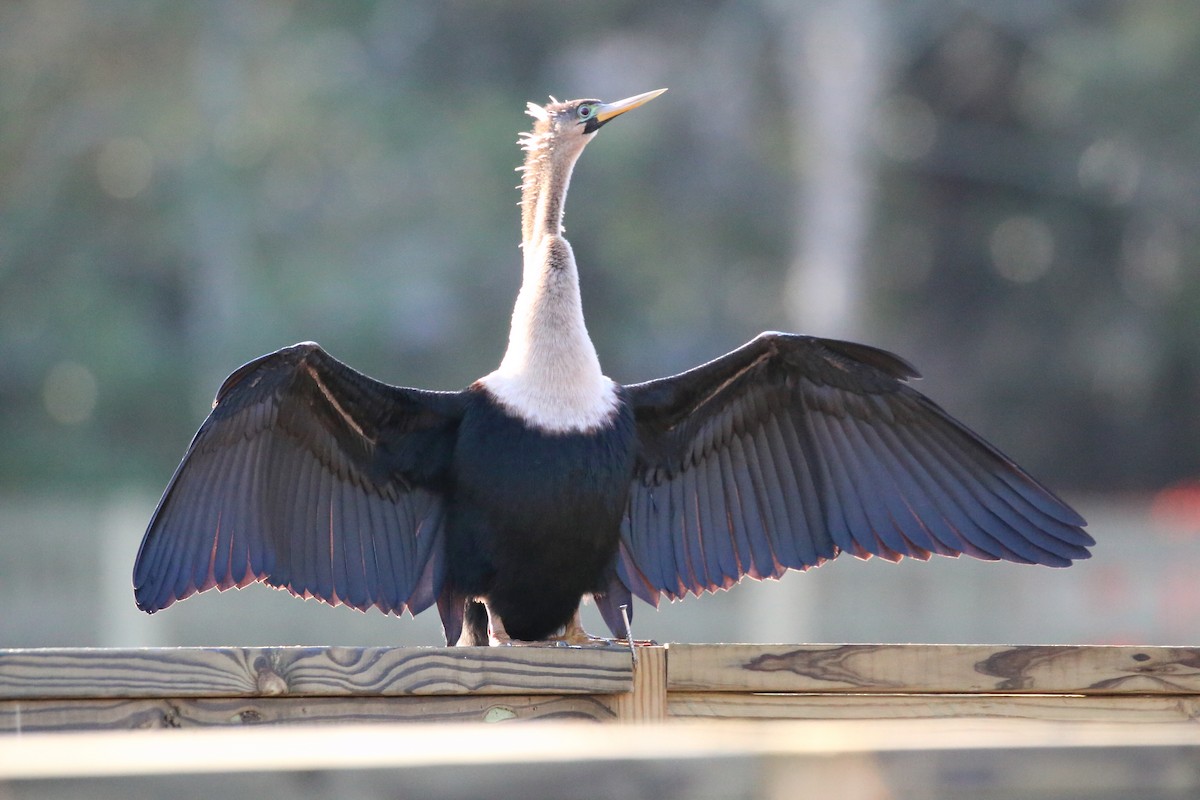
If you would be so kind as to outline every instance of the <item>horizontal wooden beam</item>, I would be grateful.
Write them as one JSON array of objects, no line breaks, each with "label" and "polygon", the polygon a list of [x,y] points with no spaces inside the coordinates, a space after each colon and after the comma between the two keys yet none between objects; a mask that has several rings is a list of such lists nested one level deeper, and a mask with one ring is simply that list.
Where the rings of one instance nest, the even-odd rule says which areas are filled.
[{"label": "horizontal wooden beam", "polygon": [[291,696],[524,695],[607,694],[632,691],[631,653],[625,648],[503,647],[422,648],[354,647],[248,647],[244,648],[171,648],[115,649],[63,648],[0,650],[0,699],[251,697]]},{"label": "horizontal wooden beam", "polygon": [[837,720],[946,719],[973,720],[1018,719],[1090,723],[1185,723],[1192,726],[1200,716],[1200,696],[1172,695],[954,694],[854,694],[845,692],[821,694],[708,692],[671,692],[667,699],[667,717],[673,719],[782,720]]},{"label": "horizontal wooden beam", "polygon": [[1077,646],[889,645],[673,645],[639,647],[637,661],[623,648],[504,647],[500,648],[367,648],[323,647],[0,650],[0,732],[267,724],[562,719],[651,723],[668,719],[766,720],[971,718],[1192,724],[1200,715],[1200,648]]},{"label": "horizontal wooden beam", "polygon": [[628,695],[472,695],[400,696],[168,698],[21,700],[0,701],[0,733],[32,733],[61,731],[217,727],[242,727],[266,724],[336,724],[430,722],[497,722],[539,719],[549,720],[614,721],[617,717],[616,704]]},{"label": "horizontal wooden beam", "polygon": [[1080,725],[1022,720],[990,720],[964,727],[958,720],[843,721],[703,724],[680,722],[631,727],[553,723],[511,726],[472,724],[451,726],[389,725],[307,726],[179,731],[167,736],[149,731],[36,734],[5,739],[0,752],[0,780],[118,775],[295,770],[521,764],[610,761],[622,764],[659,759],[684,759],[699,763],[737,756],[774,757],[948,751],[988,748],[1019,751],[1109,748],[1144,749],[1154,747],[1188,748],[1193,756],[1200,745],[1200,727],[1156,724],[1137,726],[1135,736],[1128,725],[1104,724]]},{"label": "horizontal wooden beam", "polygon": [[1111,646],[878,645],[670,645],[667,692],[840,692],[897,694],[914,693],[1195,694],[1200,692],[1200,648]]}]

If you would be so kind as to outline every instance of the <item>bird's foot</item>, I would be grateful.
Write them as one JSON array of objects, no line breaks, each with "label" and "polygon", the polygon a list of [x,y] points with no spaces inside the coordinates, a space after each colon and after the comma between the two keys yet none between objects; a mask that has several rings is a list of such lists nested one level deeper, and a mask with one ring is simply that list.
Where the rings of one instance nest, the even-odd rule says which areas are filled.
[{"label": "bird's foot", "polygon": [[612,639],[588,635],[582,638],[578,637],[566,637],[562,635],[558,635],[539,640],[521,640],[508,637],[501,639],[494,636],[490,637],[491,646],[536,647],[573,647],[580,648],[584,647],[599,648],[611,647],[625,649],[629,647],[628,643],[622,640]]},{"label": "bird's foot", "polygon": [[579,611],[577,610],[570,621],[566,624],[560,634],[548,638],[545,643],[558,646],[603,648],[608,647],[627,647],[628,643],[623,643],[619,640],[595,636],[587,633],[582,624]]},{"label": "bird's foot", "polygon": [[543,643],[563,647],[593,647],[597,648],[612,647],[624,647],[628,646],[619,640],[595,636],[585,633],[581,636],[575,635],[570,636],[562,635],[550,637]]},{"label": "bird's foot", "polygon": [[587,633],[582,624],[578,608],[570,620],[564,627],[561,633],[553,637],[549,637],[549,641],[561,642],[561,646],[605,646],[609,644],[609,640],[593,636]]}]

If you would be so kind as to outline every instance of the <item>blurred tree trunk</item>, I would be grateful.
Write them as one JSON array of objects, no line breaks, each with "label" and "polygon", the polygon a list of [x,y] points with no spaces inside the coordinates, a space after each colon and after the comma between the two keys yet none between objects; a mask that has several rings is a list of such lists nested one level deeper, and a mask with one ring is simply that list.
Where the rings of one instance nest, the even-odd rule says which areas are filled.
[{"label": "blurred tree trunk", "polygon": [[[863,277],[864,245],[870,227],[875,175],[868,138],[873,114],[883,89],[882,71],[885,65],[883,11],[876,0],[841,0],[801,3],[778,0],[768,6],[780,22],[781,75],[788,93],[797,191],[794,212],[793,260],[788,279],[788,307],[793,329],[818,335],[869,340]],[[749,638],[779,636],[796,641],[814,641],[819,624],[816,615],[822,604],[816,582],[795,576],[782,582],[777,592],[748,593],[752,609]]]},{"label": "blurred tree trunk", "polygon": [[[190,271],[182,283],[188,287],[186,328],[190,378],[208,398],[231,370],[230,349],[238,339],[239,324],[244,326],[247,321],[246,278],[253,252],[250,210],[245,206],[246,193],[233,186],[228,166],[212,148],[192,163],[186,180],[189,259],[186,264]],[[232,114],[243,101],[245,48],[239,46],[223,14],[208,14],[196,39],[191,68],[196,101],[200,106],[201,118],[215,126]]]},{"label": "blurred tree trunk", "polygon": [[822,3],[793,3],[781,0],[769,6],[781,24],[781,73],[789,96],[798,191],[795,212],[794,258],[788,285],[790,311],[796,328],[821,335],[863,339],[868,330],[863,292],[863,246],[870,228],[874,172],[869,136],[873,116],[884,88],[883,72],[888,60],[884,10],[878,0],[834,0]]}]

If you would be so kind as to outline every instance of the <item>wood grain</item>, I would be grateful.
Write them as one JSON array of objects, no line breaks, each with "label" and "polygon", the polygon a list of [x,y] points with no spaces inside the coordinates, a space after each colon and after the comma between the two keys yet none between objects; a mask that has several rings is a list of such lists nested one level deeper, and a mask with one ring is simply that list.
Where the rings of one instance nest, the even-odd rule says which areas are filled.
[{"label": "wood grain", "polygon": [[668,691],[798,692],[965,693],[1172,694],[1200,693],[1200,648],[1105,646],[873,645],[670,645]]},{"label": "wood grain", "polygon": [[1171,723],[1193,723],[1200,718],[1200,697],[1184,695],[940,694],[760,694],[692,692],[673,692],[668,697],[668,715],[674,719],[704,718],[711,719],[801,720],[964,719],[1018,719],[1069,722]]},{"label": "wood grain", "polygon": [[611,700],[616,717],[624,722],[646,723],[663,721],[667,716],[667,681],[668,663],[667,648],[656,646],[639,646],[637,661],[634,670],[633,692],[613,695]]},{"label": "wood grain", "polygon": [[650,723],[667,719],[834,720],[1002,719],[1191,723],[1200,718],[1200,649],[1155,647],[915,645],[670,645],[638,648],[638,666],[622,648],[353,648],[337,647],[0,650],[0,731],[58,731],[88,729],[227,726],[316,722],[495,721],[554,718]]},{"label": "wood grain", "polygon": [[632,687],[632,666],[628,649],[612,648],[507,647],[503,648],[418,648],[276,647],[268,648],[169,648],[123,649],[56,648],[23,650],[0,650],[0,699],[241,697],[246,696],[396,696],[409,695],[598,694],[628,692]]},{"label": "wood grain", "polygon": [[0,701],[0,733],[24,733],[65,731],[271,725],[424,722],[497,722],[538,719],[608,721],[616,718],[609,698],[583,695],[482,695],[474,696],[213,698],[84,700],[80,699]]}]

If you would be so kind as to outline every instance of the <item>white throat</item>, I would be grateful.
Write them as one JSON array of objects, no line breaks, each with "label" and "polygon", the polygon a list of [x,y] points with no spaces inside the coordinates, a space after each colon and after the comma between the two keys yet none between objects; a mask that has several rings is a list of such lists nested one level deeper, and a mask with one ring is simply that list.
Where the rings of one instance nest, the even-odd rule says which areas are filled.
[{"label": "white throat", "polygon": [[540,430],[553,433],[585,432],[602,427],[612,418],[617,405],[616,385],[603,375],[596,352],[585,327],[573,254],[564,237],[544,235],[534,248],[525,247],[524,258],[524,280],[514,308],[508,346],[499,368],[478,381],[508,412]]}]

